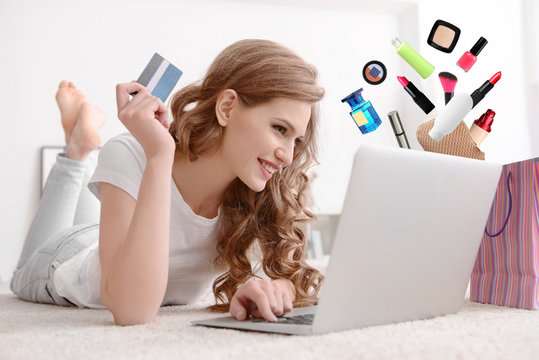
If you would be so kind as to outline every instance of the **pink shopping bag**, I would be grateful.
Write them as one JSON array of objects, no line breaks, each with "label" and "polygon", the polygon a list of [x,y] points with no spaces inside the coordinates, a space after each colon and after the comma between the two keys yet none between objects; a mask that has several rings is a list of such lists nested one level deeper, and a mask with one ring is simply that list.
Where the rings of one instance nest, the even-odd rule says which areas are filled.
[{"label": "pink shopping bag", "polygon": [[478,302],[528,309],[539,309],[539,171],[539,158],[505,165],[502,172],[485,231],[470,281],[470,300]]}]

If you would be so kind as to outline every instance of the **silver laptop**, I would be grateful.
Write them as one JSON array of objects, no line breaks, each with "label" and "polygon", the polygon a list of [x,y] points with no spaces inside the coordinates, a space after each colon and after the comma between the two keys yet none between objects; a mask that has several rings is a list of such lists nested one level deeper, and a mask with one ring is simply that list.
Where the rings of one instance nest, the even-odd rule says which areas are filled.
[{"label": "silver laptop", "polygon": [[196,325],[292,334],[317,334],[376,325],[431,318],[436,316],[457,312],[462,305],[501,172],[501,165],[489,162],[414,150],[377,147],[363,144],[356,153],[344,204],[324,281],[317,306],[293,309],[276,323],[255,319],[240,321],[227,317],[195,321]]}]

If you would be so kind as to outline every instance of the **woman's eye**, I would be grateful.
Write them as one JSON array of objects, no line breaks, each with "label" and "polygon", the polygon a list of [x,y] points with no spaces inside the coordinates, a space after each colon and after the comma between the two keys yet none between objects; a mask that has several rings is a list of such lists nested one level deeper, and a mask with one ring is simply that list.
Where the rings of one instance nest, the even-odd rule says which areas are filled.
[{"label": "woman's eye", "polygon": [[286,132],[286,128],[285,128],[281,126],[277,125],[273,127],[275,128],[275,129],[282,134],[284,134]]},{"label": "woman's eye", "polygon": [[303,142],[303,140],[299,139],[295,139],[295,144],[296,146],[302,144]]}]

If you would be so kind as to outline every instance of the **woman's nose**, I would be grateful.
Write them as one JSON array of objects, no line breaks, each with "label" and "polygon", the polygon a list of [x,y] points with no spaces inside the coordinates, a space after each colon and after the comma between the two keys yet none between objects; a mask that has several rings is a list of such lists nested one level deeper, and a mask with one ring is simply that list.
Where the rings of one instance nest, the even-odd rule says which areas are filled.
[{"label": "woman's nose", "polygon": [[288,144],[281,146],[276,149],[276,153],[275,155],[278,160],[280,160],[283,167],[290,165],[293,159],[294,148],[294,144]]}]

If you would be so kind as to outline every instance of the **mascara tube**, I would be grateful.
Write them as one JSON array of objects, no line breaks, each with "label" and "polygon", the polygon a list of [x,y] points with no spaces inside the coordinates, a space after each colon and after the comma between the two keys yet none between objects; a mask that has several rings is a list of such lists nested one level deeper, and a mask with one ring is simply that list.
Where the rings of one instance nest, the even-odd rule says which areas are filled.
[{"label": "mascara tube", "polygon": [[389,119],[395,135],[398,143],[401,148],[411,149],[409,144],[404,130],[398,113],[397,111],[392,111],[387,114]]}]

